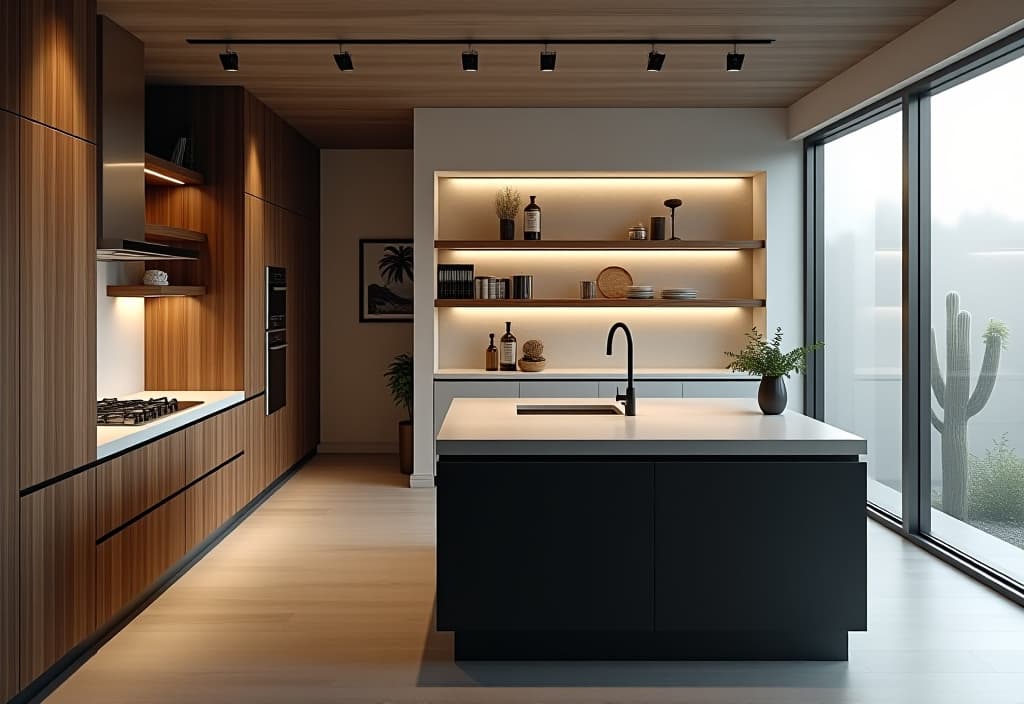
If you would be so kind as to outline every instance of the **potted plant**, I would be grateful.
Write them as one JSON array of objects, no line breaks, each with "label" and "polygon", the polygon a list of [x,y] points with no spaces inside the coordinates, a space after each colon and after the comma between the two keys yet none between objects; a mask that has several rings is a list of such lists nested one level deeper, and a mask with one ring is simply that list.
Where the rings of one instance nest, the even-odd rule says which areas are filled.
[{"label": "potted plant", "polygon": [[399,461],[400,471],[404,474],[412,474],[413,468],[413,359],[411,355],[403,353],[396,356],[391,362],[384,375],[387,380],[387,384],[395,404],[400,407],[405,409],[408,418],[399,422]]},{"label": "potted plant", "polygon": [[513,240],[515,236],[515,220],[518,215],[522,200],[521,196],[518,190],[507,186],[495,194],[495,208],[500,224],[500,240]]},{"label": "potted plant", "polygon": [[726,365],[728,369],[762,377],[758,392],[758,404],[765,415],[779,415],[785,410],[787,403],[787,394],[784,379],[789,377],[791,373],[804,373],[806,369],[806,361],[807,355],[823,346],[822,341],[806,347],[798,347],[788,352],[782,352],[781,345],[783,335],[781,327],[777,327],[770,343],[755,327],[746,334],[747,341],[744,347],[738,353],[724,352],[733,361]]}]

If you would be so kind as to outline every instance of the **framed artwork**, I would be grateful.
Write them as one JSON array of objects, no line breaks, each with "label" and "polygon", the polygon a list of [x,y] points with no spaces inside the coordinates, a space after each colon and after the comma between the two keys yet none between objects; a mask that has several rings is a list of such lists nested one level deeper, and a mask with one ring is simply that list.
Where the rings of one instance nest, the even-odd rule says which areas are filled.
[{"label": "framed artwork", "polygon": [[413,239],[359,239],[360,273],[360,322],[411,322],[413,318]]}]

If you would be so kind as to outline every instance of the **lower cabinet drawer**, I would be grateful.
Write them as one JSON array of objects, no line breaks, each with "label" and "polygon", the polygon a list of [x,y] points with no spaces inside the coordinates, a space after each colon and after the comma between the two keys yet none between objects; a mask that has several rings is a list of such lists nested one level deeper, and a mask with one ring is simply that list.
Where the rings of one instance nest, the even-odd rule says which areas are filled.
[{"label": "lower cabinet drawer", "polygon": [[177,432],[167,437],[156,441],[106,462],[96,468],[96,540],[100,539],[184,487],[185,483],[185,433]]},{"label": "lower cabinet drawer", "polygon": [[96,575],[97,623],[104,623],[121,608],[144,591],[158,577],[185,554],[185,497],[182,493],[96,545]]},{"label": "lower cabinet drawer", "polygon": [[185,435],[187,464],[186,465],[186,479],[190,483],[225,462],[245,449],[247,430],[247,410],[244,405],[240,405],[186,428]]},{"label": "lower cabinet drawer", "polygon": [[190,550],[216,530],[248,503],[251,484],[248,459],[246,455],[241,455],[190,488],[183,494],[185,501],[185,549]]}]

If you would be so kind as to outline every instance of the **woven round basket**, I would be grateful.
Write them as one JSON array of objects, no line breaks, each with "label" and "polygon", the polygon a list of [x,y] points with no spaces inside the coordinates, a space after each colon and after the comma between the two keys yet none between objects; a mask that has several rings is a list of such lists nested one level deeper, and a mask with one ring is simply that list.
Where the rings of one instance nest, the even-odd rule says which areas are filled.
[{"label": "woven round basket", "polygon": [[523,359],[518,359],[518,365],[521,371],[526,372],[538,372],[543,370],[546,365],[546,361],[530,361]]},{"label": "woven round basket", "polygon": [[605,298],[625,298],[628,291],[628,287],[633,285],[633,280],[628,271],[621,267],[617,266],[610,266],[602,270],[597,277],[597,285],[600,292]]}]

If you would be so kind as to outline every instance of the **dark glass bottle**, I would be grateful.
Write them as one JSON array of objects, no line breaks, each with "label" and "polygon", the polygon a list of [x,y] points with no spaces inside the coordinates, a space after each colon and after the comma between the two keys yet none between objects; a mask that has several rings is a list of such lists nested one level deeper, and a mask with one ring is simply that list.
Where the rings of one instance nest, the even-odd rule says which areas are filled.
[{"label": "dark glass bottle", "polygon": [[506,322],[506,331],[500,339],[500,371],[516,371],[517,343],[516,337],[511,333],[511,322]]},{"label": "dark glass bottle", "polygon": [[524,239],[529,240],[541,240],[541,210],[540,206],[536,204],[536,196],[531,195],[529,204],[525,207],[524,214]]},{"label": "dark glass bottle", "polygon": [[495,333],[489,333],[490,342],[485,352],[485,371],[497,371],[499,367],[498,350],[494,343]]}]

